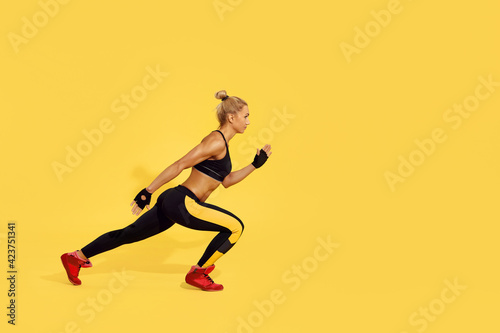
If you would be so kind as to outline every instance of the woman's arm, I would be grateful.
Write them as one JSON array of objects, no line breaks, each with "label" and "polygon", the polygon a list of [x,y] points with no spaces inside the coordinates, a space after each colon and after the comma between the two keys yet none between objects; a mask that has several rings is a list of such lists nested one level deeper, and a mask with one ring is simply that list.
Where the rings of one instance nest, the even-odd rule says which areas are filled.
[{"label": "woman's arm", "polygon": [[202,142],[194,148],[183,157],[168,167],[158,175],[146,189],[148,192],[153,193],[165,184],[177,177],[183,170],[191,167],[211,157],[221,153],[225,147],[225,143],[221,140],[216,140],[218,139],[217,135],[210,134],[202,140]]},{"label": "woman's arm", "polygon": [[249,165],[242,169],[232,172],[223,179],[222,185],[226,188],[227,188],[240,182],[256,169],[252,164],[249,164]]},{"label": "woman's arm", "polygon": [[[220,154],[225,147],[225,143],[220,140],[216,140],[217,136],[210,134],[202,140],[200,144],[195,147],[181,159],[175,162],[160,173],[146,189],[146,191],[152,194],[158,189],[179,175],[183,170],[191,167],[215,155]],[[130,205],[132,208],[132,214],[139,215],[142,211],[142,210],[134,199]],[[142,194],[141,199],[146,201],[146,196]],[[144,206],[149,210],[149,205]]]},{"label": "woman's arm", "polygon": [[181,164],[181,160],[178,160],[168,167],[158,175],[146,189],[148,192],[153,193],[165,184],[169,182],[178,176],[186,167]]},{"label": "woman's arm", "polygon": [[[238,183],[244,179],[257,168],[253,164],[249,164],[249,165],[242,169],[232,172],[223,179],[222,185],[226,188],[227,188]],[[267,144],[262,149],[267,156],[268,157],[272,154],[271,150],[271,146]],[[261,152],[262,151],[258,150],[257,149],[257,157]]]}]

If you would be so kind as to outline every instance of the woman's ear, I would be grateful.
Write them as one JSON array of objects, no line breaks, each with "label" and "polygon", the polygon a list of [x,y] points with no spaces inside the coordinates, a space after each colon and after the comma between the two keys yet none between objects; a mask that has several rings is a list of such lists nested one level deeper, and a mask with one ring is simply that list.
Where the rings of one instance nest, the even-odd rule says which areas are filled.
[{"label": "woman's ear", "polygon": [[228,122],[230,123],[233,123],[234,119],[234,114],[229,114],[227,120],[228,118]]}]

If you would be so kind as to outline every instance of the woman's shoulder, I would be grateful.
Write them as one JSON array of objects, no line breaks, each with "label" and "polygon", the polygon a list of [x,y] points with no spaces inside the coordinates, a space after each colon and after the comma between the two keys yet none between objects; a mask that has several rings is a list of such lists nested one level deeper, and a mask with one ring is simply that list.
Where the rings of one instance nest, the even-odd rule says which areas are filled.
[{"label": "woman's shoulder", "polygon": [[216,149],[216,150],[225,148],[226,144],[224,139],[221,134],[217,131],[212,131],[203,138],[202,143],[209,145],[212,149]]}]

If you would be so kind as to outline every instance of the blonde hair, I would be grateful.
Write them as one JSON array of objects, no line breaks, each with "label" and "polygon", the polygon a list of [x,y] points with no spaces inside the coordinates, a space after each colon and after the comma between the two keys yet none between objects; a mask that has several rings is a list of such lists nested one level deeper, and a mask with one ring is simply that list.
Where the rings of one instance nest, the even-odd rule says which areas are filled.
[{"label": "blonde hair", "polygon": [[235,114],[240,111],[243,107],[248,105],[244,100],[238,97],[234,96],[228,96],[226,90],[222,90],[215,93],[215,98],[219,99],[222,101],[217,105],[216,110],[217,114],[217,118],[221,127],[227,122],[227,114]]}]

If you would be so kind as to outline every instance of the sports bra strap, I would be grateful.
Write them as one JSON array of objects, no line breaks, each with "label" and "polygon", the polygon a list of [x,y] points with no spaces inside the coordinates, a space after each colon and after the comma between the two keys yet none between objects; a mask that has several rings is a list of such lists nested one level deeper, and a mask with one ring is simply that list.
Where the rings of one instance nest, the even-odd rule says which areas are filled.
[{"label": "sports bra strap", "polygon": [[227,142],[224,135],[223,134],[220,130],[215,130],[221,134],[225,142],[226,145],[226,149],[228,147]]}]

